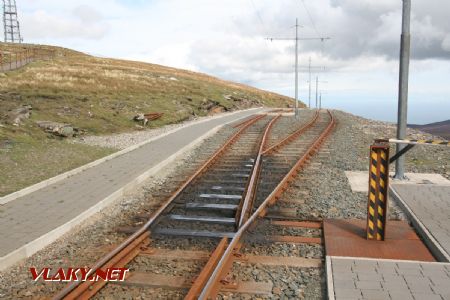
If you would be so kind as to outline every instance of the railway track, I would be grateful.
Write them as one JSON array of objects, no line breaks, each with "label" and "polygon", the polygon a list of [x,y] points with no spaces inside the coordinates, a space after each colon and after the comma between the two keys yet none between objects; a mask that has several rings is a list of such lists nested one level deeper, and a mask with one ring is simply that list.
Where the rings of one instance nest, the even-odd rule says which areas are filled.
[{"label": "railway track", "polygon": [[[136,230],[133,234],[94,265],[92,271],[109,267],[130,267],[131,273],[124,283],[129,289],[155,288],[159,287],[181,289],[172,297],[190,299],[204,299],[215,298],[220,291],[229,291],[255,293],[262,287],[254,284],[241,284],[240,289],[226,281],[234,261],[239,258],[244,234],[255,225],[255,221],[265,215],[269,206],[273,204],[288,186],[290,181],[317,150],[335,125],[331,112],[322,112],[316,111],[311,118],[300,123],[294,123],[290,131],[281,130],[287,126],[276,126],[293,119],[287,117],[263,115],[252,117],[236,125],[236,132],[185,182],[177,189],[147,221],[144,226]],[[97,294],[101,298],[116,294],[118,285],[100,282],[72,282],[56,295],[54,299],[87,299]],[[189,267],[174,268],[167,274],[148,274],[155,261],[172,261]],[[313,228],[319,228],[320,224],[305,224]],[[191,243],[197,245],[191,250],[185,250]]]}]

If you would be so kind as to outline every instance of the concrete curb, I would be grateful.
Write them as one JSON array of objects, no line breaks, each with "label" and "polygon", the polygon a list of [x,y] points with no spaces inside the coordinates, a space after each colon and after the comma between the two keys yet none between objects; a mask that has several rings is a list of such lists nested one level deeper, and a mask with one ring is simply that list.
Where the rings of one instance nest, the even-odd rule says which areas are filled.
[{"label": "concrete curb", "polygon": [[413,226],[417,231],[420,236],[428,247],[433,255],[439,260],[445,262],[450,262],[450,255],[442,248],[438,242],[428,230],[426,227],[419,219],[408,205],[403,201],[398,193],[390,186],[389,190],[391,195],[397,203],[404,211],[411,222]]},{"label": "concrete curb", "polygon": [[335,300],[334,283],[332,268],[331,256],[326,256],[326,268],[325,273],[326,271],[327,285],[327,291],[328,299],[331,300]]},{"label": "concrete curb", "polygon": [[197,121],[195,121],[185,126],[181,126],[177,128],[171,130],[158,136],[151,138],[145,141],[114,153],[105,157],[99,159],[92,162],[79,167],[58,175],[35,184],[18,191],[12,193],[4,196],[0,198],[0,205],[3,205],[9,202],[26,195],[64,179],[82,172],[90,168],[98,165],[104,162],[112,159],[137,149],[151,142],[166,136],[175,132],[183,128],[188,127],[192,125],[203,123],[210,120],[215,119],[229,115],[232,115],[241,112],[255,110],[261,108],[251,108],[253,109],[241,110],[226,114],[222,114],[215,116],[211,118],[207,118]]},{"label": "concrete curb", "polygon": [[391,262],[412,263],[416,263],[424,265],[446,265],[450,266],[450,263],[444,262],[432,262],[422,261],[406,260],[392,259],[372,258],[361,257],[335,256],[327,256],[327,258],[333,259],[346,260],[350,260],[371,261]]},{"label": "concrete curb", "polygon": [[[120,188],[99,202],[71,220],[34,240],[0,258],[0,272],[20,261],[32,255],[55,241],[63,235],[87,219],[100,211],[104,208],[121,198],[125,193],[137,187],[145,180],[159,171],[172,162],[178,157],[192,149],[201,143],[205,139],[213,135],[221,128],[227,124],[235,122],[249,116],[245,116],[232,121],[227,122],[223,124],[218,125],[203,135],[199,137],[163,161],[146,171],[124,186]],[[132,151],[127,148],[127,152]],[[149,142],[148,140],[144,144]]]}]

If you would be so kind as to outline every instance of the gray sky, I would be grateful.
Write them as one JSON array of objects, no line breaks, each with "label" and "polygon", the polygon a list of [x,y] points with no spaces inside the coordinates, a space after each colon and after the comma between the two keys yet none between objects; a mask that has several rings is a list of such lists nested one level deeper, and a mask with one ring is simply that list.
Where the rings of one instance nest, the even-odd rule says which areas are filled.
[{"label": "gray sky", "polygon": [[[299,18],[301,37],[329,36],[333,39],[326,42],[310,41],[300,42],[300,65],[306,66],[310,57],[314,66],[326,68],[315,75],[320,77],[324,106],[343,109],[353,113],[376,119],[395,121],[397,103],[398,59],[401,22],[401,0],[225,0],[221,1],[191,0],[105,0],[67,0],[63,1],[47,0],[17,0],[23,35],[26,42],[55,44],[103,56],[140,60],[203,72],[226,79],[293,96],[293,72],[294,52],[293,41],[269,42],[265,37],[293,37],[295,18]],[[412,33],[412,50],[409,116],[410,123],[423,123],[450,119],[450,0],[413,0]],[[308,103],[307,73],[301,73],[300,78],[300,98]]]}]

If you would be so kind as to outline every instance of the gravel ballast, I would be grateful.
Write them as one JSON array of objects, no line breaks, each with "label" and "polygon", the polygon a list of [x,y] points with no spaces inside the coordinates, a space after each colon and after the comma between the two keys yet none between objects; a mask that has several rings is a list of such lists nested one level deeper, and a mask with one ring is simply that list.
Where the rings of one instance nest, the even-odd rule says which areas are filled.
[{"label": "gravel ballast", "polygon": [[[66,284],[32,282],[29,270],[29,266],[44,267],[81,266],[90,265],[109,250],[107,246],[116,244],[127,236],[119,233],[117,229],[124,226],[140,226],[135,215],[142,214],[151,214],[161,203],[166,195],[176,188],[179,183],[193,172],[207,157],[202,153],[211,153],[221,145],[226,138],[234,132],[231,126],[226,126],[194,150],[186,157],[176,163],[159,175],[146,181],[141,188],[131,193],[118,203],[106,209],[84,223],[79,228],[20,264],[0,274],[0,299],[32,298],[42,296],[50,296]],[[318,153],[298,176],[281,198],[275,209],[281,208],[293,210],[297,218],[304,220],[318,220],[327,218],[364,219],[366,215],[367,197],[366,193],[352,193],[344,171],[368,171],[369,146],[375,138],[395,137],[395,126],[388,123],[368,120],[336,110],[337,127]],[[234,275],[238,280],[268,282],[273,282],[272,294],[268,296],[256,296],[222,293],[223,299],[325,299],[326,292],[324,268],[307,268],[271,267],[240,262],[234,264]],[[406,172],[438,173],[450,179],[450,152],[446,147],[417,146],[407,154]],[[293,256],[309,258],[323,258],[324,250],[321,245],[299,244],[295,245],[286,243],[270,244],[248,241],[243,246],[242,253],[256,255],[281,256]],[[133,288],[115,285],[108,288],[108,295],[111,291],[127,299],[182,299],[184,292],[165,289],[155,289]],[[207,240],[198,243],[195,239],[174,239],[170,241],[163,239],[156,239],[150,246],[166,249],[212,250],[214,243]],[[264,222],[260,222],[254,232],[261,232],[286,235],[321,236],[321,230],[280,229]],[[175,272],[176,264],[147,260],[138,262],[144,269],[163,274],[179,274],[184,272]],[[406,219],[403,213],[391,200],[390,205],[390,219]],[[412,139],[432,139],[436,137],[410,129],[407,136]],[[186,263],[185,268],[187,273],[198,270],[197,266]],[[121,140],[111,141],[120,149]],[[97,298],[107,298],[107,294],[101,292]],[[130,143],[127,136],[124,143]]]}]

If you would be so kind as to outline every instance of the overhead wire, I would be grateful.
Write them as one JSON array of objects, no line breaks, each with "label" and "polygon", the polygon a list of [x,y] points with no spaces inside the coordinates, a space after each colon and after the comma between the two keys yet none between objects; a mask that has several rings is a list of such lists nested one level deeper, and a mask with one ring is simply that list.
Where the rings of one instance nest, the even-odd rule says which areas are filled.
[{"label": "overhead wire", "polygon": [[252,6],[258,19],[261,24],[262,28],[264,32],[264,34],[267,34],[268,32],[264,22],[263,21],[263,20],[260,13],[259,12],[253,0],[250,0]]},{"label": "overhead wire", "polygon": [[[311,13],[306,5],[304,0],[300,0],[305,10],[311,24],[315,32],[320,39],[321,35],[318,30]],[[321,39],[321,55],[323,58],[324,54],[324,45],[325,40]],[[324,73],[326,71],[326,67],[322,65],[321,69]]]},{"label": "overhead wire", "polygon": [[320,37],[321,36],[318,30],[317,29],[317,28],[310,12],[305,3],[304,0],[300,0],[303,6],[304,7],[308,17],[312,25],[314,30],[318,37]]}]

